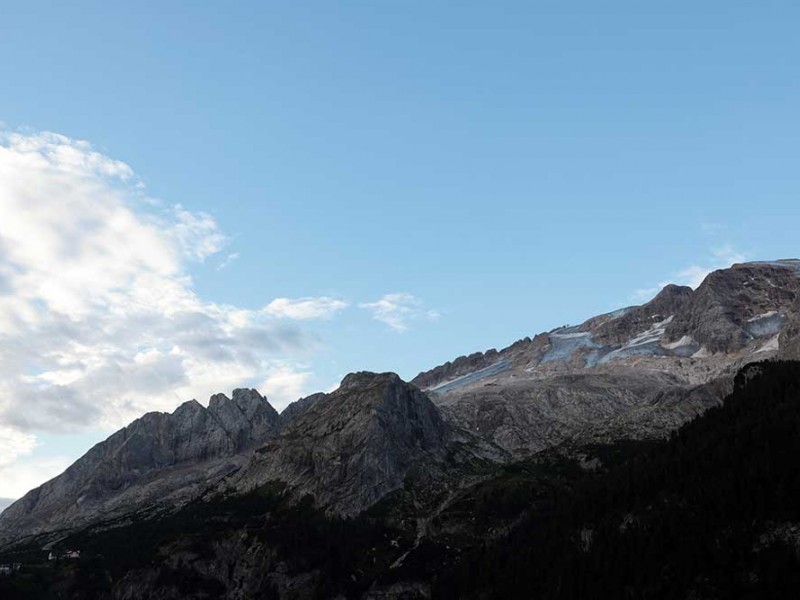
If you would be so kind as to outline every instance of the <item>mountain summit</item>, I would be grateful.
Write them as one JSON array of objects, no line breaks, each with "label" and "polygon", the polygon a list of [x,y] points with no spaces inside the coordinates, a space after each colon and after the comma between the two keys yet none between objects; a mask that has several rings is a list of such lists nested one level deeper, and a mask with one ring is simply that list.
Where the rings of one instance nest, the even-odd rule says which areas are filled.
[{"label": "mountain summit", "polygon": [[30,492],[0,514],[0,540],[8,541],[10,537],[70,529],[101,520],[110,520],[126,514],[165,505],[177,505],[195,496],[239,467],[243,461],[242,453],[276,434],[279,429],[279,416],[270,403],[255,390],[237,388],[230,399],[223,394],[213,395],[207,409],[194,400],[182,404],[172,414],[156,412],[148,413],[92,448],[62,474]]},{"label": "mountain summit", "polygon": [[281,435],[256,450],[248,465],[235,477],[237,488],[245,490],[273,481],[282,481],[300,493],[313,495],[319,506],[343,514],[355,514],[367,508],[388,493],[402,486],[405,478],[439,468],[444,461],[451,433],[430,399],[417,388],[404,382],[395,373],[379,373],[360,372],[347,375],[337,390],[318,399],[311,408],[287,426]]}]

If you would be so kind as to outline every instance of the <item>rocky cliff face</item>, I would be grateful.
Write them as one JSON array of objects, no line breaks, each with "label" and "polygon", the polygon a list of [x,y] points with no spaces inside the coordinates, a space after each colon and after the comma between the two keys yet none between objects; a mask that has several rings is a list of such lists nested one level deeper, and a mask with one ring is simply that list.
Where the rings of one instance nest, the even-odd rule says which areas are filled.
[{"label": "rocky cliff face", "polygon": [[356,514],[403,484],[407,476],[419,476],[436,469],[445,461],[450,433],[433,403],[417,388],[406,383],[393,373],[362,373],[349,374],[336,391],[315,400],[305,413],[294,419],[280,435],[256,450],[248,465],[235,477],[237,489],[244,491],[271,481],[282,481],[299,494],[312,494],[319,507],[340,514]]},{"label": "rocky cliff face", "polygon": [[125,514],[163,504],[174,505],[193,497],[237,468],[243,461],[241,453],[277,433],[280,417],[268,402],[254,390],[236,389],[230,399],[220,393],[212,397],[207,409],[194,400],[182,404],[173,414],[150,412],[95,446],[62,474],[28,493],[0,514],[0,541],[17,536],[77,527],[100,519],[109,520]]},{"label": "rocky cliff face", "polygon": [[149,413],[96,446],[61,475],[29,493],[0,516],[0,542],[18,541],[27,536],[48,534],[49,538],[85,526],[122,519],[145,517],[172,510],[192,500],[213,494],[237,495],[272,482],[281,482],[297,498],[311,494],[318,508],[333,514],[355,515],[411,480],[444,478],[445,466],[455,473],[467,464],[505,461],[509,457],[501,449],[443,421],[439,411],[425,394],[392,373],[358,373],[348,375],[334,393],[313,395],[291,404],[281,416],[254,390],[235,390],[232,400],[221,394],[212,397],[207,408],[194,401],[183,404],[173,414]]},{"label": "rocky cliff face", "polygon": [[280,413],[280,419],[281,427],[285,427],[291,422],[305,413],[317,402],[324,399],[328,396],[323,393],[316,393],[291,403]]},{"label": "rocky cliff face", "polygon": [[713,353],[728,353],[744,349],[755,340],[774,336],[778,334],[795,299],[800,296],[800,280],[797,261],[778,261],[772,262],[738,264],[729,269],[719,270],[710,274],[690,297],[683,309],[674,313],[675,317],[666,329],[666,342],[673,342],[689,335],[702,347]]},{"label": "rocky cliff face", "polygon": [[787,313],[787,318],[786,323],[779,336],[778,346],[780,358],[791,360],[800,360],[800,296],[797,297],[791,308]]},{"label": "rocky cliff face", "polygon": [[689,303],[693,295],[693,290],[688,286],[666,285],[650,302],[642,306],[630,307],[609,315],[602,315],[593,319],[589,319],[580,329],[592,332],[598,344],[612,346],[623,346],[635,333],[646,331],[651,328],[654,322],[662,321],[672,315],[680,314]]}]

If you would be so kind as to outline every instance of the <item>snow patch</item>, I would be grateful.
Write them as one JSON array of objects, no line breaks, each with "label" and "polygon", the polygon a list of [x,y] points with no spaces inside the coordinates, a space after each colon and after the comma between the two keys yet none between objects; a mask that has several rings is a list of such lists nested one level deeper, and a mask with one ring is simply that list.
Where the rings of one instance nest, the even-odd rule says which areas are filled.
[{"label": "snow patch", "polygon": [[675,342],[667,344],[663,344],[662,346],[667,349],[673,350],[679,348],[687,346],[695,345],[696,343],[693,338],[689,335],[685,335]]},{"label": "snow patch", "polygon": [[595,349],[600,347],[592,340],[590,332],[573,332],[568,333],[550,333],[549,338],[551,347],[543,357],[539,364],[543,364],[557,360],[567,360],[579,349],[584,348]]},{"label": "snow patch", "polygon": [[674,316],[671,316],[666,319],[653,325],[650,329],[638,335],[628,342],[622,349],[635,347],[641,345],[648,344],[659,340],[665,334],[666,326],[672,322]]},{"label": "snow patch", "polygon": [[759,315],[752,317],[747,321],[749,322],[753,322],[778,314],[778,312],[776,311],[769,311],[769,312]]},{"label": "snow patch", "polygon": [[622,308],[600,315],[596,318],[605,318],[607,322],[615,320],[627,314],[632,310],[638,307],[634,306],[630,306]]},{"label": "snow patch", "polygon": [[689,335],[685,335],[677,341],[670,343],[662,344],[663,348],[668,351],[671,355],[679,357],[690,357],[700,349],[700,345]]},{"label": "snow patch", "polygon": [[757,353],[779,351],[779,334],[776,334],[771,338],[761,347],[755,352]]},{"label": "snow patch", "polygon": [[438,394],[442,394],[465,386],[491,376],[507,371],[511,368],[511,361],[506,358],[486,367],[458,377],[452,380],[440,383],[432,387],[426,389],[426,391],[436,392]]},{"label": "snow patch", "polygon": [[747,333],[756,338],[768,337],[779,333],[785,321],[785,317],[776,311],[769,311],[769,312],[755,316],[747,320],[744,328]]},{"label": "snow patch", "polygon": [[621,347],[610,352],[598,360],[599,364],[603,364],[613,360],[639,355],[658,355],[664,352],[658,344],[666,331],[666,327],[672,322],[674,315],[654,324],[647,330],[634,337]]},{"label": "snow patch", "polygon": [[553,338],[562,339],[573,339],[589,337],[591,334],[588,332],[577,332],[573,333],[554,333],[550,335],[551,341]]}]

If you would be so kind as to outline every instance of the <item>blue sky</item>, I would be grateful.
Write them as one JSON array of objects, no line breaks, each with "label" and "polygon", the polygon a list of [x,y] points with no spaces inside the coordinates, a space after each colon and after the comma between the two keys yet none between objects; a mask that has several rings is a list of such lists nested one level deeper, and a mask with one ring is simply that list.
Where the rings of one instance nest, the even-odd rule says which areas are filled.
[{"label": "blue sky", "polygon": [[[33,2],[4,3],[0,32],[0,118],[6,131],[22,137],[6,145],[46,154],[56,146],[100,157],[125,163],[124,181],[107,182],[108,172],[80,172],[81,182],[100,177],[103,188],[73,202],[89,211],[105,203],[104,191],[124,189],[122,202],[143,222],[158,217],[161,243],[177,252],[173,262],[151,264],[180,295],[190,293],[203,314],[273,347],[241,374],[247,386],[273,376],[281,403],[296,393],[328,389],[350,370],[394,370],[407,378],[444,361],[645,299],[665,282],[696,283],[705,271],[742,259],[797,257],[800,118],[798,4],[789,2],[672,2],[659,7],[640,2],[348,3]],[[26,452],[0,449],[0,470],[48,475],[142,408],[169,409],[191,391],[186,385],[169,387],[175,373],[162,364],[176,333],[160,326],[150,335],[151,347],[136,339],[139,372],[121,371],[115,417],[83,396],[65,371],[46,380],[52,403],[35,405],[32,390],[0,400],[6,419],[6,446],[25,446]],[[20,373],[6,373],[6,390],[18,390],[20,376],[38,378],[53,371],[35,358],[64,348],[36,348]],[[241,331],[237,315],[264,314],[266,305],[281,319]],[[283,310],[302,299],[324,299],[300,320]],[[83,342],[79,363],[88,370],[105,341]],[[67,321],[89,327],[113,313],[73,312]],[[112,261],[76,251],[100,275]],[[118,237],[135,255],[144,228]],[[40,292],[28,292],[30,301],[57,311]],[[128,399],[126,389],[133,375],[145,378]],[[162,400],[152,406],[141,399],[149,389]],[[0,203],[0,220],[20,206]],[[61,202],[57,193],[46,192],[40,202]],[[111,246],[97,243],[93,252],[107,255]],[[27,480],[0,494],[17,495]],[[82,426],[76,415],[99,414]],[[112,212],[80,216],[88,223]],[[24,416],[35,409],[50,420]],[[15,269],[34,268],[19,257]],[[45,260],[32,249],[26,260]],[[68,244],[86,241],[77,231]]]}]

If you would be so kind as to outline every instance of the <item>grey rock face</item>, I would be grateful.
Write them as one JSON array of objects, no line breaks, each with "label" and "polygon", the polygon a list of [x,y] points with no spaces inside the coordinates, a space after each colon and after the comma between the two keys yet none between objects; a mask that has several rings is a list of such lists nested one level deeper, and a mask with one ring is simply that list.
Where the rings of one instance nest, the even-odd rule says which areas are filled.
[{"label": "grey rock face", "polygon": [[317,401],[323,400],[328,396],[323,393],[316,393],[300,399],[288,405],[280,414],[280,419],[281,427],[285,427],[292,421],[307,412]]},{"label": "grey rock face", "polygon": [[419,389],[404,382],[394,373],[379,374],[362,372],[348,375],[337,390],[316,401],[306,412],[292,421],[280,435],[256,451],[250,463],[236,478],[236,489],[245,490],[276,480],[283,482],[300,494],[312,494],[320,507],[341,514],[355,514],[368,507],[389,492],[402,486],[406,476],[421,475],[440,466],[445,460],[450,432],[432,402]]},{"label": "grey rock face", "polygon": [[421,388],[429,388],[434,386],[439,382],[455,378],[465,374],[479,370],[491,365],[498,361],[500,357],[496,349],[491,349],[484,352],[477,352],[467,356],[461,356],[452,361],[436,367],[430,371],[420,373],[411,382]]},{"label": "grey rock face", "polygon": [[148,413],[92,448],[62,474],[30,492],[0,514],[0,541],[19,536],[70,528],[101,519],[111,519],[135,510],[143,510],[155,505],[178,504],[199,494],[209,485],[235,470],[243,462],[240,453],[278,432],[280,418],[267,401],[254,390],[235,390],[231,400],[220,394],[212,398],[207,409],[194,400],[185,403],[172,413]]},{"label": "grey rock face", "polygon": [[602,345],[618,345],[623,344],[631,338],[633,334],[647,330],[652,326],[654,321],[664,320],[671,315],[680,314],[688,305],[693,294],[693,290],[689,287],[669,284],[665,287],[649,302],[643,306],[627,308],[619,317],[614,318],[606,315],[587,321],[580,329],[594,332],[595,341]]},{"label": "grey rock face", "polygon": [[778,355],[787,358],[800,358],[800,262],[791,260],[737,265],[711,273],[697,289],[669,285],[648,303],[591,318],[581,325],[562,328],[521,341],[503,350],[472,358],[471,363],[482,367],[471,372],[462,370],[452,379],[441,379],[454,372],[446,365],[419,375],[414,381],[430,384],[427,388],[447,421],[477,432],[518,456],[569,441],[660,437],[719,402],[729,390],[736,370],[748,362]]},{"label": "grey rock face", "polygon": [[235,453],[255,443],[263,440],[276,430],[280,424],[280,417],[273,407],[254,389],[235,389],[230,400],[222,394],[217,394],[211,397],[208,408],[208,413],[215,418],[220,425],[219,429],[227,433],[230,440],[230,450]]},{"label": "grey rock face", "polygon": [[779,338],[779,354],[780,358],[788,360],[800,360],[800,295],[798,297],[787,314],[787,321],[785,326],[781,332]]},{"label": "grey rock face", "polygon": [[457,422],[474,433],[489,436],[494,442],[518,456],[524,456],[567,441],[603,422],[608,422],[626,413],[650,405],[654,390],[675,386],[676,380],[667,374],[647,373],[641,374],[633,370],[619,373],[589,373],[557,375],[551,378],[529,381],[509,381],[501,385],[481,387],[455,394],[446,394],[437,401],[447,421]]},{"label": "grey rock face", "polygon": [[800,294],[800,277],[791,262],[784,263],[739,263],[731,268],[712,272],[691,296],[684,310],[676,313],[666,332],[667,341],[675,341],[686,335],[690,335],[711,353],[737,351],[745,347],[756,337],[748,328],[748,321],[768,312],[788,309]]}]

